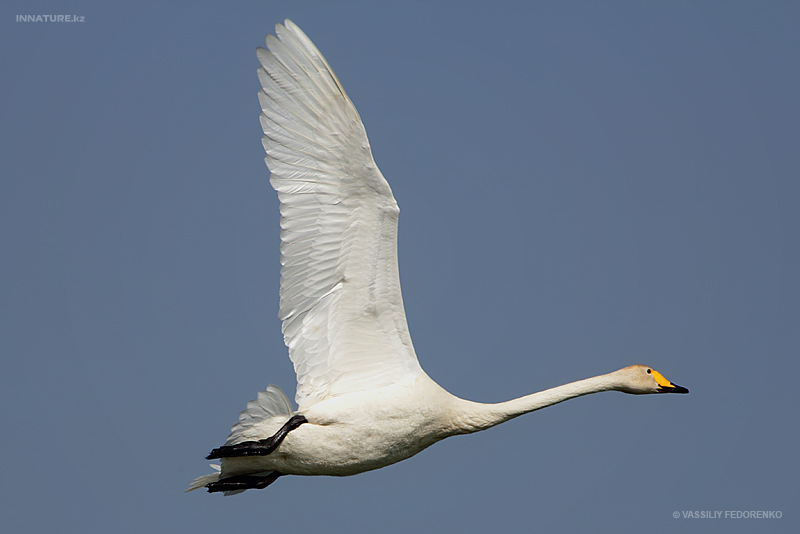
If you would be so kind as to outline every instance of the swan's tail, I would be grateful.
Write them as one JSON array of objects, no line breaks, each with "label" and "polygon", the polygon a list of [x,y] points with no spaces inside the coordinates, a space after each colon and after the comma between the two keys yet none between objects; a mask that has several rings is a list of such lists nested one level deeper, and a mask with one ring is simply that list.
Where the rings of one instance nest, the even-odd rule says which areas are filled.
[{"label": "swan's tail", "polygon": [[209,464],[215,471],[215,472],[197,477],[189,486],[184,492],[187,492],[199,489],[207,486],[209,484],[219,481],[221,466],[217,464]]}]

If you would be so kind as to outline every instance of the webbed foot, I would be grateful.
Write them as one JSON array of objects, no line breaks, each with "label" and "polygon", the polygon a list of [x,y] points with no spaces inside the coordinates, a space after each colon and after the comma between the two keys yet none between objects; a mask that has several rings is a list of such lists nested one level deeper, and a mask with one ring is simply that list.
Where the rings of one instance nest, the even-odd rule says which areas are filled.
[{"label": "webbed foot", "polygon": [[242,475],[225,478],[217,482],[213,482],[206,485],[209,493],[228,491],[243,491],[249,489],[264,489],[280,477],[282,473],[276,472],[272,472],[267,475]]},{"label": "webbed foot", "polygon": [[303,416],[298,414],[293,416],[280,428],[277,433],[269,438],[256,441],[247,441],[233,445],[225,446],[213,449],[206,459],[210,459],[259,455],[269,455],[279,446],[288,433],[305,423],[309,421]]}]

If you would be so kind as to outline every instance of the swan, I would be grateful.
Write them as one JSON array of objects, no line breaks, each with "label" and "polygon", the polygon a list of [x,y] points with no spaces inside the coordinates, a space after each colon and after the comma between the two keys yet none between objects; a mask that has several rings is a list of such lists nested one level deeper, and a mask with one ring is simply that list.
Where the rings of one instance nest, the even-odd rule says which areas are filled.
[{"label": "swan", "polygon": [[241,413],[226,442],[206,457],[221,460],[212,473],[196,478],[186,491],[202,488],[230,495],[266,487],[283,475],[347,476],[381,468],[410,457],[446,437],[485,430],[505,421],[576,397],[604,391],[619,391],[632,394],[689,393],[650,367],[638,364],[501,403],[482,404],[455,397],[437,384],[421,369],[408,331],[399,282],[396,241],[399,209],[389,185],[374,162],[362,120],[328,63],[308,37],[288,19],[266,38],[266,49],[258,48],[261,115],[266,162],[280,201],[281,251],[280,316],[284,338],[297,376],[296,411],[282,389],[270,384]]}]

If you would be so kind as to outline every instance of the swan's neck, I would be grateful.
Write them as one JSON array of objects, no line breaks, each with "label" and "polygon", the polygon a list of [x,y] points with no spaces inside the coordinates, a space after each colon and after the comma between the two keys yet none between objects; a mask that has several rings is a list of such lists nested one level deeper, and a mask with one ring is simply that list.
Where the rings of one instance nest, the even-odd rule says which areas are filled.
[{"label": "swan's neck", "polygon": [[582,380],[504,402],[493,404],[483,404],[459,399],[455,424],[458,433],[470,433],[486,429],[521,415],[577,397],[603,391],[615,390],[619,388],[619,383],[612,373]]}]

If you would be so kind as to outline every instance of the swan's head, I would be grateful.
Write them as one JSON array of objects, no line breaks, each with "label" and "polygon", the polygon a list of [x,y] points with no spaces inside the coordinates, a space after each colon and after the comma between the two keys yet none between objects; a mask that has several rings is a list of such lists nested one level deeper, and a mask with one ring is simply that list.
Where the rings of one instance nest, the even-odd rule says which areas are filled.
[{"label": "swan's head", "polygon": [[668,380],[657,371],[648,366],[642,365],[632,365],[613,373],[619,381],[619,385],[617,389],[626,393],[637,394],[668,393],[689,393],[688,389],[677,385]]}]

